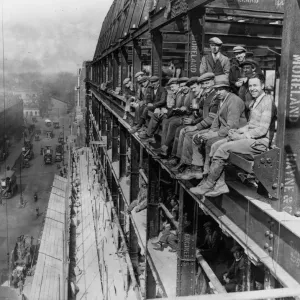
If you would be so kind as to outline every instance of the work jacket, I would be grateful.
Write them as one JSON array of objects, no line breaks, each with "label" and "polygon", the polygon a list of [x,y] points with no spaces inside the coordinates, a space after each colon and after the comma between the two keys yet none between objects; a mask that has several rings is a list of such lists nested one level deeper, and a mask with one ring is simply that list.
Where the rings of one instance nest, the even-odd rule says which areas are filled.
[{"label": "work jacket", "polygon": [[215,62],[211,53],[208,54],[203,56],[201,61],[200,68],[200,76],[204,74],[204,73],[211,72],[215,74],[215,76],[225,74],[229,76],[230,70],[230,62],[228,57],[220,53],[218,58]]},{"label": "work jacket", "polygon": [[154,88],[153,91],[153,106],[154,110],[156,108],[164,107],[166,105],[167,97],[167,92],[165,88],[161,86],[160,85],[157,89],[156,94],[154,94]]},{"label": "work jacket", "polygon": [[220,102],[220,107],[214,120],[211,127],[211,130],[217,132],[220,137],[226,137],[230,129],[237,129],[245,125],[247,122],[245,115],[245,105],[242,99],[236,95],[232,93],[228,93],[226,97],[223,101],[223,103]]}]

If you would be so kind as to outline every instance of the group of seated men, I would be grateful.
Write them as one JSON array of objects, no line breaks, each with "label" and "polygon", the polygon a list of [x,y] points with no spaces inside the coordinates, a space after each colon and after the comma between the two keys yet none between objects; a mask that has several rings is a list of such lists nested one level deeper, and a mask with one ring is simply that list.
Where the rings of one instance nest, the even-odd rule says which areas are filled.
[{"label": "group of seated men", "polygon": [[[273,98],[264,92],[265,84],[265,79],[256,60],[246,58],[246,49],[240,45],[233,48],[235,59],[231,61],[220,52],[222,42],[218,37],[210,38],[210,53],[202,58],[200,69],[200,77],[187,78],[183,77],[170,79],[165,88],[160,85],[160,79],[156,76],[149,77],[140,72],[135,75],[139,87],[135,93],[130,78],[124,80],[126,103],[125,118],[130,106],[135,107],[135,124],[130,133],[136,133],[143,139],[151,144],[156,143],[154,135],[161,125],[161,146],[153,151],[165,159],[164,162],[177,174],[176,179],[189,180],[194,178],[202,180],[197,186],[190,190],[195,194],[215,197],[229,191],[224,179],[224,167],[229,157],[231,152],[253,156],[266,151],[269,147],[274,133],[276,110]],[[148,118],[150,118],[148,126],[145,125]],[[151,118],[148,113],[152,111]]]}]

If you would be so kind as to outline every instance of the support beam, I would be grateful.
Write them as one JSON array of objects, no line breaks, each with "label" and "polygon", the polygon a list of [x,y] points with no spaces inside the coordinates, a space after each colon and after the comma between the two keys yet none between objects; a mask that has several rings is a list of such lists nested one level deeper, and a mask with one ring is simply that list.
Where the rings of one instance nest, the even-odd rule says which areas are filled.
[{"label": "support beam", "polygon": [[140,146],[133,136],[131,136],[131,150],[130,148],[131,153],[131,157],[130,161],[131,165],[130,184],[130,203],[132,203],[132,201],[136,200],[138,195],[139,189],[139,156]]},{"label": "support beam", "polygon": [[118,143],[119,133],[118,121],[116,117],[113,116],[112,119],[113,126],[112,135],[112,162],[115,162],[119,160],[119,147]]},{"label": "support beam", "polygon": [[127,153],[127,131],[120,123],[120,130],[119,128],[120,134],[120,158],[119,162],[120,178],[124,177],[126,175],[127,169],[126,171]]},{"label": "support beam", "polygon": [[106,117],[107,131],[107,149],[110,149],[112,145],[111,146],[112,142],[112,115],[107,109],[106,113]]},{"label": "support beam", "polygon": [[[223,294],[200,295],[195,296],[177,297],[176,300],[234,300],[260,300],[273,298],[295,297],[300,295],[300,288],[281,288],[283,289],[264,290],[244,292],[240,292]],[[159,298],[162,300],[171,300],[168,298]],[[154,298],[148,300],[155,300]]]},{"label": "support beam", "polygon": [[279,180],[283,185],[281,196],[280,210],[287,212],[292,215],[300,213],[300,203],[299,199],[300,195],[299,159],[300,155],[299,132],[300,126],[300,103],[299,84],[300,62],[300,35],[295,33],[300,31],[300,7],[298,0],[285,1],[285,20],[283,30],[281,63],[279,95],[278,114],[278,124],[277,145],[282,151],[281,155],[279,173],[280,178]]},{"label": "support beam", "polygon": [[162,66],[162,62],[163,42],[163,38],[161,32],[157,31],[156,31],[152,33],[152,58],[151,66],[152,64],[152,75],[157,76],[160,78],[161,78]]}]

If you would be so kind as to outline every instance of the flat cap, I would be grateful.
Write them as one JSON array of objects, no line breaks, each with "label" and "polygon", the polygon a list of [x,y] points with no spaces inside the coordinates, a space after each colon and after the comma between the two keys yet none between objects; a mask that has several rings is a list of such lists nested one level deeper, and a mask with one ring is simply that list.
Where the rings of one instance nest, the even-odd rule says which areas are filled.
[{"label": "flat cap", "polygon": [[149,80],[149,77],[148,76],[144,76],[139,80],[138,81],[139,85],[140,84],[145,82]]},{"label": "flat cap", "polygon": [[198,77],[192,77],[187,81],[186,85],[189,86],[193,85],[194,83],[198,83],[197,80],[198,82]]},{"label": "flat cap", "polygon": [[190,79],[187,77],[181,77],[178,79],[178,83],[184,83],[188,81]]},{"label": "flat cap", "polygon": [[217,37],[213,37],[209,39],[209,44],[212,44],[221,45],[224,43]]},{"label": "flat cap", "polygon": [[136,73],[134,77],[136,78],[140,76],[143,76],[144,74],[144,72],[140,71]]},{"label": "flat cap", "polygon": [[123,82],[123,85],[125,85],[129,83],[130,82],[130,78],[125,78]]},{"label": "flat cap", "polygon": [[239,251],[240,252],[245,250],[239,245],[236,245],[232,247],[231,250],[232,253]]},{"label": "flat cap", "polygon": [[172,84],[178,84],[178,78],[174,77],[172,77],[168,82],[167,84],[168,86]]},{"label": "flat cap", "polygon": [[242,52],[246,52],[246,49],[244,47],[240,46],[236,46],[233,48],[233,52],[236,53]]},{"label": "flat cap", "polygon": [[154,82],[155,82],[159,81],[159,77],[157,76],[151,76],[149,80],[149,81],[153,83]]},{"label": "flat cap", "polygon": [[252,59],[248,59],[246,60],[239,65],[242,67],[246,65],[251,65],[257,68],[259,68],[259,66],[258,62]]},{"label": "flat cap", "polygon": [[221,87],[229,87],[229,79],[227,75],[223,74],[224,75],[219,75],[215,77],[215,83],[214,88]]},{"label": "flat cap", "polygon": [[212,227],[213,223],[212,225],[212,222],[208,221],[209,222],[204,223],[203,227],[205,228],[208,227]]},{"label": "flat cap", "polygon": [[202,75],[197,79],[198,83],[201,83],[205,81],[211,80],[215,78],[215,74],[211,72],[206,72],[208,73],[205,73]]}]

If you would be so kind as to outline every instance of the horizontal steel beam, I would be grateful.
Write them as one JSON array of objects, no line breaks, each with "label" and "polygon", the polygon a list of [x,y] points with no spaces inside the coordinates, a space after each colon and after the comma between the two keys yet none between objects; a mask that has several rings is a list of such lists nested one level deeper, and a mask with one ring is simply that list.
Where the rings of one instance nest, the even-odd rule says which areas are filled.
[{"label": "horizontal steel beam", "polygon": [[[231,299],[240,300],[258,300],[275,298],[292,297],[296,297],[300,295],[300,287],[298,288],[287,288],[275,289],[265,290],[251,291],[241,292],[222,294],[218,294],[202,295],[192,296],[176,297],[177,300],[233,300]],[[167,300],[171,298],[159,298],[162,300]],[[154,298],[149,300],[155,300]]]}]

